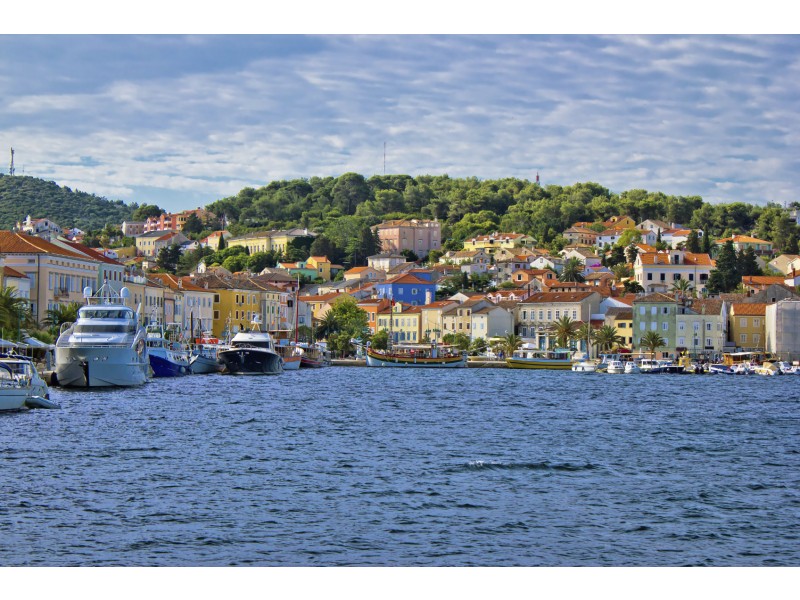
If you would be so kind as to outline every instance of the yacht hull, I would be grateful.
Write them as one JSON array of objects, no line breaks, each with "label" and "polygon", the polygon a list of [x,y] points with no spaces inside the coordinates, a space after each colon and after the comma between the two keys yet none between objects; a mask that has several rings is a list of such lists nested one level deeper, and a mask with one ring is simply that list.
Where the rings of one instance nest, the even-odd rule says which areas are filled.
[{"label": "yacht hull", "polygon": [[142,385],[146,382],[149,364],[146,353],[140,354],[130,348],[93,347],[89,348],[71,347],[55,347],[55,373],[58,384],[63,387],[125,387]]},{"label": "yacht hull", "polygon": [[218,360],[224,365],[225,371],[231,374],[250,375],[259,375],[280,374],[283,370],[280,357],[277,353],[257,348],[250,347],[246,348],[235,348],[218,352]]}]

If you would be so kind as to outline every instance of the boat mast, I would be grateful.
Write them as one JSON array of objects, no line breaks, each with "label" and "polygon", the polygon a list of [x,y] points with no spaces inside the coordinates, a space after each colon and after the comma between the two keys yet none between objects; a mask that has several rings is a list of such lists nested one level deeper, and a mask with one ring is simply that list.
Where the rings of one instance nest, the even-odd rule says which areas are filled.
[{"label": "boat mast", "polygon": [[299,291],[300,283],[299,272],[297,278],[297,286],[295,292],[295,318],[294,322],[295,336],[295,346],[297,346],[298,341],[299,329],[298,325],[299,317]]}]

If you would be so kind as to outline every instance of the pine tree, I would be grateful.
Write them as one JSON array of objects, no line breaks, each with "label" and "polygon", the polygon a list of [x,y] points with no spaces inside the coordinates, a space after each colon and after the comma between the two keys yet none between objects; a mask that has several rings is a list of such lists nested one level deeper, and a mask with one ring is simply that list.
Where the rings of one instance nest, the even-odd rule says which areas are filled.
[{"label": "pine tree", "polygon": [[736,288],[741,280],[738,269],[738,263],[736,253],[732,240],[727,240],[720,250],[716,260],[716,268],[711,271],[709,277],[707,287],[709,292],[714,293],[726,293],[731,291]]}]

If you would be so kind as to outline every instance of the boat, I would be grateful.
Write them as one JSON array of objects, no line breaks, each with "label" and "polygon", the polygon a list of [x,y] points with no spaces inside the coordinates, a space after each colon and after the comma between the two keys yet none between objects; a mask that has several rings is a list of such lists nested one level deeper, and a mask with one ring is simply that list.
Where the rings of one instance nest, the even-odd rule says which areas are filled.
[{"label": "boat", "polygon": [[20,410],[26,407],[26,402],[30,395],[30,386],[25,384],[15,375],[10,366],[0,363],[0,411],[11,411]]},{"label": "boat", "polygon": [[624,374],[637,374],[641,373],[641,369],[639,363],[636,361],[631,360],[624,363]]},{"label": "boat", "polygon": [[434,368],[456,368],[467,367],[467,353],[463,352],[452,346],[432,343],[430,344],[403,344],[395,345],[386,350],[379,350],[367,345],[366,354],[366,364],[370,367],[411,367]]},{"label": "boat", "polygon": [[588,359],[573,363],[571,369],[574,372],[595,372],[597,369],[597,364],[593,361]]},{"label": "boat", "polygon": [[766,361],[760,365],[755,366],[753,370],[755,374],[765,376],[771,376],[782,375],[783,372],[779,366],[775,363],[768,361]]},{"label": "boat", "polygon": [[218,351],[218,359],[223,365],[226,373],[246,375],[271,375],[283,373],[283,369],[281,356],[276,352],[272,336],[267,332],[261,331],[260,322],[255,315],[248,331],[240,331],[231,339],[230,347]]},{"label": "boat", "polygon": [[279,344],[276,347],[277,352],[279,353],[283,362],[283,369],[286,371],[300,370],[302,358],[302,353],[301,349],[294,345]]},{"label": "boat", "polygon": [[30,386],[30,395],[46,399],[50,399],[49,389],[47,384],[41,376],[31,358],[15,354],[0,354],[0,363],[10,367],[14,375],[21,381]]},{"label": "boat", "polygon": [[571,351],[567,349],[540,350],[524,348],[514,351],[512,356],[506,358],[506,363],[508,368],[526,369],[549,369],[570,370],[572,366]]},{"label": "boat", "polygon": [[221,346],[218,341],[204,340],[206,341],[197,341],[191,351],[189,359],[189,372],[192,374],[203,374],[218,373],[222,371],[224,367],[218,360],[218,353],[220,349],[228,346]]},{"label": "boat", "polygon": [[620,360],[613,359],[606,362],[606,367],[605,371],[610,374],[621,374],[626,372],[625,367],[625,363]]},{"label": "boat", "polygon": [[679,364],[675,364],[672,360],[660,359],[642,359],[639,365],[640,372],[647,374],[662,374],[666,373],[673,374],[679,374],[684,373],[685,367]]},{"label": "boat", "polygon": [[330,366],[331,362],[330,352],[325,349],[318,343],[310,345],[300,345],[299,347],[302,352],[301,355],[301,368],[318,368]]},{"label": "boat", "polygon": [[76,323],[64,323],[55,345],[55,377],[58,385],[66,387],[98,387],[111,386],[124,387],[142,385],[147,381],[149,366],[145,328],[139,324],[139,313],[126,305],[131,293],[124,286],[118,294],[107,282],[93,295],[90,287],[84,288],[83,293],[86,304],[79,309]]},{"label": "boat", "polygon": [[189,356],[188,352],[180,341],[179,329],[175,329],[177,324],[170,324],[165,328],[157,323],[151,323],[146,329],[147,335],[146,340],[150,365],[154,377],[174,377],[189,374]]},{"label": "boat", "polygon": [[797,365],[793,365],[786,361],[778,361],[776,364],[783,374],[800,374],[800,366]]}]

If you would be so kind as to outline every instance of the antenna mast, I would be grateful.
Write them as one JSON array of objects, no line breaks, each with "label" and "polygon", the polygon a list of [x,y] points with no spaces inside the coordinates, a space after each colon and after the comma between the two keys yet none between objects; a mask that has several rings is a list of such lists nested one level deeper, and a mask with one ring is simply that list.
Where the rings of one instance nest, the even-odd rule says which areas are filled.
[{"label": "antenna mast", "polygon": [[11,155],[11,159],[9,173],[10,176],[14,176],[15,172],[14,161],[14,154],[15,152],[12,146],[10,150]]}]

